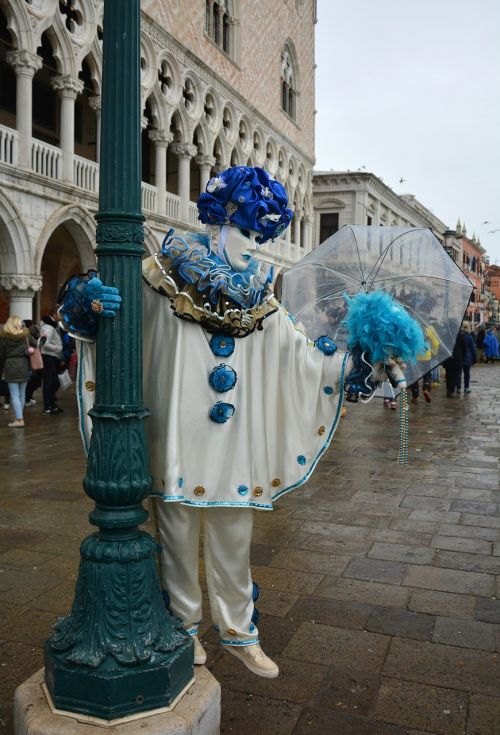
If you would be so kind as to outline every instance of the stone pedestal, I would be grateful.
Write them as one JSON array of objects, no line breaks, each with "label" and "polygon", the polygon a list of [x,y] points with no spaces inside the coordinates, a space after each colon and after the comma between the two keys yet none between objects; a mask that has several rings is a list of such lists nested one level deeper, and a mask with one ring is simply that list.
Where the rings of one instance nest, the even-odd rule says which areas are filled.
[{"label": "stone pedestal", "polygon": [[20,686],[15,691],[14,711],[15,735],[103,735],[107,733],[115,735],[141,735],[145,732],[149,735],[218,735],[220,730],[220,685],[205,667],[195,667],[196,680],[169,711],[159,711],[136,715],[109,722],[79,715],[71,716],[58,713],[50,706],[43,688],[44,672],[42,668]]}]

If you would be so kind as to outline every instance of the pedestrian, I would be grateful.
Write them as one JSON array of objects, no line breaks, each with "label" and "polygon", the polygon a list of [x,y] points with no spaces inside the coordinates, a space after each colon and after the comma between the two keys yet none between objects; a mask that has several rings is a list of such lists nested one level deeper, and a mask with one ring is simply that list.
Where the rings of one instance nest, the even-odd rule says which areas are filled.
[{"label": "pedestrian", "polygon": [[[25,407],[32,407],[36,405],[36,401],[33,397],[34,392],[42,385],[42,369],[33,369],[32,366],[30,376],[26,390]],[[28,328],[31,335],[37,344],[40,336],[40,330],[38,325],[31,320],[25,320],[25,324]]]},{"label": "pedestrian", "polygon": [[13,410],[16,418],[7,425],[13,428],[24,428],[24,409],[26,388],[30,373],[29,354],[34,351],[36,343],[30,335],[29,331],[24,325],[20,317],[16,316],[10,316],[0,334],[0,375],[3,373],[9,389]]},{"label": "pedestrian", "polygon": [[486,334],[485,326],[482,322],[479,326],[478,331],[476,337],[476,344],[478,359],[481,362],[485,362],[484,351],[484,341]]},{"label": "pedestrian", "polygon": [[48,314],[42,317],[40,328],[40,334],[39,345],[43,361],[42,381],[43,399],[44,406],[43,411],[44,414],[56,415],[64,412],[56,404],[56,393],[59,387],[58,373],[60,368],[63,351],[63,346],[58,325],[59,315],[58,317],[57,307],[53,307]]},{"label": "pedestrian", "polygon": [[483,345],[485,361],[487,363],[489,362],[494,363],[496,358],[497,360],[500,356],[499,349],[499,344],[497,339],[494,333],[491,327],[487,332],[484,341]]},{"label": "pedestrian", "polygon": [[[431,396],[430,394],[432,386],[432,371],[427,371],[429,372],[425,373],[422,379],[422,394],[426,403],[431,403]],[[419,386],[419,382],[418,380],[410,386],[411,393],[412,397],[410,402],[414,404],[418,403],[418,399],[420,394]]]},{"label": "pedestrian", "polygon": [[458,375],[462,370],[464,357],[466,352],[466,347],[464,337],[460,331],[456,339],[455,344],[453,348],[452,355],[443,362],[443,366],[446,372],[446,381],[447,397],[452,399],[455,395]]},{"label": "pedestrian", "polygon": [[462,371],[464,378],[464,394],[470,393],[470,372],[471,366],[475,364],[477,360],[476,347],[473,336],[470,331],[470,325],[466,322],[462,323],[461,332],[465,347],[465,352],[463,360],[462,369],[457,374],[457,382],[456,387],[457,393],[461,393],[461,385]]},{"label": "pedestrian", "polygon": [[8,410],[10,407],[10,394],[7,382],[0,378],[0,396],[4,397],[4,402],[3,406],[4,410]]},{"label": "pedestrian", "polygon": [[384,381],[381,387],[382,392],[384,397],[383,404],[385,408],[389,408],[392,410],[396,410],[397,406],[395,393],[393,387],[389,381]]}]

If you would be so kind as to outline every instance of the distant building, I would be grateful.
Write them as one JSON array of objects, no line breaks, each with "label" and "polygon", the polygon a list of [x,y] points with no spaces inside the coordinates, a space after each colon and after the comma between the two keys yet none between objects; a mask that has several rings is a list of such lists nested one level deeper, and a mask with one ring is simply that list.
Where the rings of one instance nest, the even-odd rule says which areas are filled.
[{"label": "distant building", "polygon": [[500,266],[496,265],[488,265],[486,269],[485,278],[486,286],[489,293],[489,301],[488,305],[489,309],[489,322],[497,324],[500,324]]},{"label": "distant building", "polygon": [[[264,11],[262,4],[228,0],[143,0],[141,43],[142,143],[142,207],[146,216],[145,243],[147,251],[155,252],[169,226],[187,229],[200,228],[195,201],[211,175],[230,165],[261,165],[285,185],[295,217],[284,239],[265,249],[265,257],[287,267],[312,248],[312,170],[314,159],[314,48],[315,0],[273,0],[272,13]],[[84,271],[94,264],[95,215],[98,203],[103,1],[91,0],[1,0],[0,13],[0,322],[4,321],[9,311],[25,318],[37,317],[52,304],[59,287],[70,273]]]},{"label": "distant building", "polygon": [[472,238],[467,237],[466,225],[461,226],[460,221],[457,223],[456,238],[461,241],[462,249],[462,270],[474,286],[469,305],[466,311],[465,318],[472,323],[474,329],[480,323],[487,322],[489,317],[488,306],[488,297],[486,292],[485,277],[487,265],[486,260],[486,251],[481,245],[479,240],[474,234]]}]

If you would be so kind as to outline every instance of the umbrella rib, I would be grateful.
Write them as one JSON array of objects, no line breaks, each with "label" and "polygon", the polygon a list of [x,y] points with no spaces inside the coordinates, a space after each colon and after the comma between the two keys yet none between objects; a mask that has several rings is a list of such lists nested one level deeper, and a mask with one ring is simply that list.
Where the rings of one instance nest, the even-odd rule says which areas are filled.
[{"label": "umbrella rib", "polygon": [[[425,278],[431,280],[439,280],[465,287],[467,287],[467,284],[457,282],[441,276],[433,275],[427,275],[418,273],[420,274],[414,274],[398,281],[394,281],[391,285],[395,285],[402,282],[416,278]],[[391,277],[384,279],[377,279],[377,283],[381,283],[391,279]],[[370,287],[373,288],[375,283],[375,279],[371,281]]]},{"label": "umbrella rib", "polygon": [[[368,281],[376,267],[377,269],[372,280],[375,280],[376,276],[379,271],[386,256],[389,250],[396,241],[403,236],[408,234],[408,230],[406,230],[392,240],[387,246],[384,251],[379,257],[379,258],[372,268],[366,279]],[[422,231],[428,228],[416,228],[416,231]]]},{"label": "umbrella rib", "polygon": [[[336,275],[345,280],[350,280],[353,285],[360,285],[360,281],[353,277],[347,274],[341,272],[325,264],[315,263],[308,263],[303,266],[313,267],[319,270],[325,270]],[[300,266],[297,270],[301,270]],[[291,271],[288,272],[291,273]]]},{"label": "umbrella rib", "polygon": [[359,249],[356,236],[354,231],[351,226],[350,229],[353,236],[355,247],[356,245],[356,250],[358,258],[358,263],[357,263],[360,274],[361,282],[366,282],[367,279],[365,279],[363,273],[361,265],[361,258]]}]

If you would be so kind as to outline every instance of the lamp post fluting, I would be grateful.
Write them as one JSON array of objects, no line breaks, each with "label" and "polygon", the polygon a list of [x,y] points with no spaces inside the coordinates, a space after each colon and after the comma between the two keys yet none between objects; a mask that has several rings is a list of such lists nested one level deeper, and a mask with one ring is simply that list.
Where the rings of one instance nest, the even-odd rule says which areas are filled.
[{"label": "lamp post fluting", "polygon": [[156,541],[138,527],[148,516],[142,505],[151,485],[144,425],[149,412],[143,405],[142,368],[141,267],[144,239],[141,206],[140,128],[140,0],[108,0],[104,3],[103,74],[99,209],[96,234],[99,275],[105,284],[119,287],[123,305],[115,318],[101,320],[97,334],[96,402],[91,412],[93,427],[84,489],[96,503],[89,520],[99,529],[83,541],[75,599],[70,614],[55,625],[55,633],[45,644],[45,677],[55,708],[110,719],[168,706],[193,678],[192,640],[164,607],[155,563]]}]

